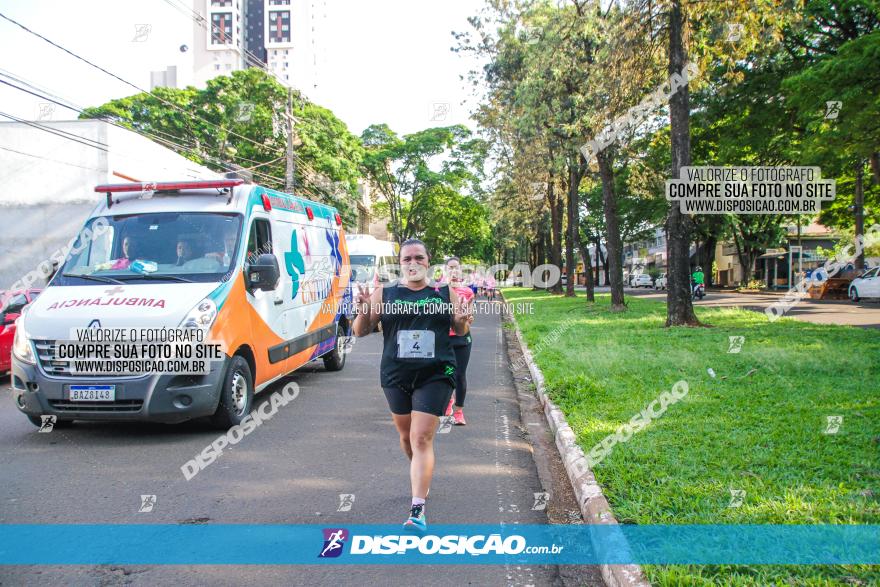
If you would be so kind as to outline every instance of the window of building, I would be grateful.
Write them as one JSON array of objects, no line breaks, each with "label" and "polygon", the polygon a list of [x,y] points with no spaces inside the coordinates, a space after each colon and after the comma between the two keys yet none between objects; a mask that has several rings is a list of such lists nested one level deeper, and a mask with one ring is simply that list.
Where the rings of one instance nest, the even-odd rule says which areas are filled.
[{"label": "window of building", "polygon": [[289,6],[290,4],[290,0],[269,0],[269,5],[276,6]]},{"label": "window of building", "polygon": [[228,7],[232,6],[232,0],[211,0],[211,6],[218,7]]},{"label": "window of building", "polygon": [[277,10],[273,11],[269,11],[268,16],[269,31],[268,40],[271,43],[279,43],[290,42],[291,38],[290,29],[290,23],[291,15],[290,11],[284,11]]},{"label": "window of building", "polygon": [[211,43],[217,45],[227,45],[232,43],[232,13],[228,12],[214,13],[211,16],[212,31],[211,38]]}]

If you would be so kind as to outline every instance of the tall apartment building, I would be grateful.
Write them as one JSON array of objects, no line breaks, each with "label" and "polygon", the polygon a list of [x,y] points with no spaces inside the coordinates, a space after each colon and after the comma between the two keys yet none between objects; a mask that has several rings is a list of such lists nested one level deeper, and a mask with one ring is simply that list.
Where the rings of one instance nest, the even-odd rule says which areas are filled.
[{"label": "tall apartment building", "polygon": [[302,88],[311,85],[314,73],[309,56],[314,46],[313,0],[194,0],[193,10],[203,16],[201,23],[194,21],[193,66],[193,84],[202,88],[209,79],[248,67],[266,67],[281,83]]}]

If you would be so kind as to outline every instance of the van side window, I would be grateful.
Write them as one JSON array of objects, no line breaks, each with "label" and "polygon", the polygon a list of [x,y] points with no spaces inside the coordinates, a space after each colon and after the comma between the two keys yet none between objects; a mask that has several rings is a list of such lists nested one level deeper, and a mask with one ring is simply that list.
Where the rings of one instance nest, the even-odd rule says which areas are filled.
[{"label": "van side window", "polygon": [[260,255],[273,252],[271,233],[271,229],[269,221],[264,219],[255,219],[251,226],[248,242],[247,253],[247,262],[255,262]]}]

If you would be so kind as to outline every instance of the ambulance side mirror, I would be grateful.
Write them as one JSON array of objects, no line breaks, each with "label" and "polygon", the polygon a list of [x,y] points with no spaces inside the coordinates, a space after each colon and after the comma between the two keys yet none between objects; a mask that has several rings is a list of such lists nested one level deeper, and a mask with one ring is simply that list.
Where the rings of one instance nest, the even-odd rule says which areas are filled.
[{"label": "ambulance side mirror", "polygon": [[277,259],[273,254],[263,253],[253,262],[249,263],[246,267],[246,283],[251,291],[259,290],[270,291],[276,288],[280,275],[280,271]]}]

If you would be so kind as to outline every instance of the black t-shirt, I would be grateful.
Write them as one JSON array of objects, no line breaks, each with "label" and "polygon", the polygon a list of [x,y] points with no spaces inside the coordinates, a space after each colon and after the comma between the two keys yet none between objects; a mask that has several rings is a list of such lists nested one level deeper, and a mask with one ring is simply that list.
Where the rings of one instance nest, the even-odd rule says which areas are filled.
[{"label": "black t-shirt", "polygon": [[[448,286],[427,286],[417,292],[398,284],[383,288],[381,321],[384,343],[380,372],[381,387],[401,387],[410,391],[429,382],[446,379],[454,386],[456,364],[449,333],[452,322],[452,308]],[[433,349],[432,357],[417,356],[430,345]],[[401,331],[406,331],[401,345]],[[428,343],[432,335],[426,333],[433,333],[433,344]]]}]

